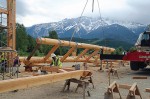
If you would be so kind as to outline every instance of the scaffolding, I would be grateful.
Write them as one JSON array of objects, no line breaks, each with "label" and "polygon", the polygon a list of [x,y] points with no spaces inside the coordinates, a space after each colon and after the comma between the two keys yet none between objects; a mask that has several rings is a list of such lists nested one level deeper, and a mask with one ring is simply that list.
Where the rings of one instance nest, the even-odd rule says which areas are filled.
[{"label": "scaffolding", "polygon": [[[12,78],[10,79],[14,78],[18,78],[18,72],[16,71],[19,71],[19,65],[15,66],[14,65],[14,61],[15,61],[17,57],[13,57],[10,59],[6,58],[9,56],[7,55],[11,55],[15,53],[17,54],[17,51],[13,50],[9,47],[0,47],[0,55],[1,59],[0,66],[0,78],[2,78],[2,80],[8,79]],[[3,60],[2,58],[3,55]],[[19,59],[18,62],[19,64]]]},{"label": "scaffolding", "polygon": [[[16,0],[6,0],[6,5],[2,6],[1,4],[0,9],[0,76],[4,81],[4,79],[13,78],[14,74],[13,73],[14,66],[13,68],[14,61],[16,56],[15,57],[15,52],[17,55],[16,46],[16,24],[15,20],[16,14],[15,15],[16,7]],[[16,73],[16,77],[18,77],[18,73]],[[2,60],[2,56],[4,56],[3,58]],[[17,69],[18,71],[18,66]]]}]

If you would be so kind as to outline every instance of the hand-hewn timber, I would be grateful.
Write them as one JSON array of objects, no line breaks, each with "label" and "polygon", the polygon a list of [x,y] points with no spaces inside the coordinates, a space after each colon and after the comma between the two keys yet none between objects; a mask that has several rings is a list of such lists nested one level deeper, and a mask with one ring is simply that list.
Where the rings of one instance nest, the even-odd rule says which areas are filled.
[{"label": "hand-hewn timber", "polygon": [[50,83],[61,81],[68,79],[75,78],[80,78],[81,76],[85,76],[84,75],[89,73],[90,71],[79,70],[77,71],[66,72],[62,73],[50,74],[37,76],[29,77],[22,78],[12,79],[0,81],[0,93],[4,92],[11,91],[19,89],[29,88],[30,87],[37,86]]}]

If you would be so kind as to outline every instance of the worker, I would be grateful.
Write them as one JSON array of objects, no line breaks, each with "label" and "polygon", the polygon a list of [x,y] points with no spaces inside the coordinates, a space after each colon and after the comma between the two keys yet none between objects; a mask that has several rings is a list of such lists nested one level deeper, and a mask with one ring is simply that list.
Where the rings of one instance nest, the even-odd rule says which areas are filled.
[{"label": "worker", "polygon": [[57,56],[53,53],[51,54],[52,60],[52,64],[51,62],[50,66],[54,65],[55,66],[59,66],[57,67],[62,68],[62,64],[58,56]]},{"label": "worker", "polygon": [[2,55],[1,57],[2,53],[0,51],[0,73],[2,70]]},{"label": "worker", "polygon": [[1,71],[4,71],[2,72],[6,71],[6,66],[7,62],[5,61],[7,61],[6,56],[5,54],[7,53],[2,52],[1,55]]},{"label": "worker", "polygon": [[13,66],[13,75],[15,75],[15,73],[20,73],[18,66],[19,68],[21,64],[20,63],[19,57],[20,56],[16,55]]},{"label": "worker", "polygon": [[88,66],[86,62],[83,63],[84,70],[87,70],[88,68]]}]

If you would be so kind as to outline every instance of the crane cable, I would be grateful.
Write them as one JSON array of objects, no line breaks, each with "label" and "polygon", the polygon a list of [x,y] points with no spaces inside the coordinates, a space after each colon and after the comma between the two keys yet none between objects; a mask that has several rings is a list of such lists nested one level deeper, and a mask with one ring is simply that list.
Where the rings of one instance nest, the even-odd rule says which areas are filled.
[{"label": "crane cable", "polygon": [[[104,20],[102,18],[100,6],[99,1],[97,0],[98,7],[99,11],[99,15],[102,25],[101,23],[102,27],[102,31],[103,37],[104,39],[104,31],[103,26],[104,26],[102,22],[104,22]],[[106,40],[104,40],[105,42],[105,47],[106,45]],[[108,25],[106,22],[105,23]]]},{"label": "crane cable", "polygon": [[94,10],[94,0],[92,2],[92,13]]},{"label": "crane cable", "polygon": [[80,22],[84,12],[88,2],[88,0],[87,0],[82,12],[80,16],[79,21],[78,21],[76,26],[72,34],[70,41],[71,42],[77,29],[78,27],[78,25]]}]

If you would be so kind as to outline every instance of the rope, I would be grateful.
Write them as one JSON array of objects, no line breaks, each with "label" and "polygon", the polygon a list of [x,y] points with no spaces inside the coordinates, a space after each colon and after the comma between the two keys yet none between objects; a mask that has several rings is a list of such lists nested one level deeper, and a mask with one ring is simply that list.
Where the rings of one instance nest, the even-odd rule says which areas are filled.
[{"label": "rope", "polygon": [[58,42],[59,46],[61,45],[61,41],[62,40],[58,39],[59,43]]},{"label": "rope", "polygon": [[[100,7],[99,0],[97,0],[98,7],[99,11],[99,15],[101,22],[105,22],[104,21],[102,18],[101,11]],[[100,25],[102,25],[102,29],[103,39],[104,37],[104,33],[103,24]],[[106,39],[105,41],[105,47],[106,45]],[[107,23],[107,25],[108,25],[108,24]]]},{"label": "rope", "polygon": [[94,0],[93,0],[92,5],[92,13],[94,10]]},{"label": "rope", "polygon": [[70,41],[72,41],[73,36],[74,38],[74,33],[76,32],[79,22],[80,24],[81,18],[84,12],[88,2],[88,0],[87,0],[82,12],[80,16],[79,21],[78,21],[74,31],[72,34]]}]

